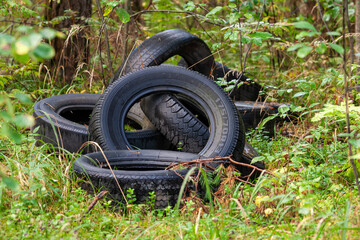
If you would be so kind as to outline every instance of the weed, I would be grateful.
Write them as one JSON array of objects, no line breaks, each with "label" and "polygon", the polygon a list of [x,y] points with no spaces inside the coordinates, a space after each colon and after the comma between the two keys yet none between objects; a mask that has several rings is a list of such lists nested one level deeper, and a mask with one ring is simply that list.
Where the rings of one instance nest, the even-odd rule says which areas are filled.
[{"label": "weed", "polygon": [[[50,58],[53,52],[46,42],[54,35],[61,33],[44,28],[43,5],[25,1],[0,1],[1,28],[0,41],[0,126],[0,235],[5,239],[23,238],[34,239],[60,238],[153,239],[237,239],[358,239],[360,227],[359,217],[360,201],[355,188],[355,179],[346,153],[349,149],[348,140],[354,150],[354,160],[358,163],[360,146],[359,137],[359,101],[357,65],[347,64],[351,75],[350,135],[345,119],[346,113],[343,101],[344,75],[339,66],[343,64],[340,54],[351,54],[341,48],[340,1],[323,0],[304,15],[296,15],[287,17],[284,1],[216,1],[208,1],[208,5],[197,1],[143,1],[152,4],[146,10],[132,13],[129,24],[138,30],[126,35],[118,21],[127,21],[129,17],[118,1],[101,1],[110,42],[110,51],[113,64],[119,66],[122,60],[119,53],[137,46],[140,41],[160,31],[175,28],[186,29],[203,39],[211,48],[216,60],[239,72],[244,71],[264,86],[262,97],[266,102],[276,101],[291,104],[281,108],[277,114],[268,118],[256,129],[247,133],[247,139],[260,155],[254,161],[264,161],[267,169],[273,173],[261,176],[253,185],[236,181],[239,174],[230,169],[220,169],[214,176],[201,172],[200,183],[205,190],[206,202],[194,193],[184,195],[186,183],[191,180],[190,174],[185,178],[176,207],[154,210],[155,193],[149,193],[148,205],[137,205],[133,189],[128,190],[126,196],[130,205],[126,212],[112,206],[119,204],[109,200],[102,200],[83,218],[84,213],[95,197],[80,188],[80,180],[72,176],[71,167],[78,155],[48,145],[36,146],[34,136],[28,129],[32,124],[31,111],[33,103],[41,99],[59,94],[88,92],[102,93],[112,72],[104,57],[103,22],[96,14],[86,20],[93,31],[86,36],[91,46],[90,64],[80,64],[72,85],[63,85],[52,78],[47,62],[43,62],[38,57]],[[276,136],[270,137],[265,135],[261,127],[274,118],[282,118],[290,112],[294,115],[277,125]],[[46,23],[55,24],[73,18],[75,12],[67,11],[65,15],[51,20]],[[230,92],[236,82],[225,83],[222,78],[217,81]],[[349,22],[354,25],[354,5],[349,3]],[[175,56],[166,63],[177,64],[180,56]],[[316,13],[318,6],[323,12],[319,22]],[[176,150],[183,150],[180,142]],[[303,1],[304,6],[314,1]],[[346,37],[346,43],[350,43],[351,37]]]}]

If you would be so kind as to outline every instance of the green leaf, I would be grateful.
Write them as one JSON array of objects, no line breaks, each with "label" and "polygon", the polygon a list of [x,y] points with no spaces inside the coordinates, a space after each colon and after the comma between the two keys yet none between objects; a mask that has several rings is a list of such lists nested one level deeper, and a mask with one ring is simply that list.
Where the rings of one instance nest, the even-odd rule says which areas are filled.
[{"label": "green leaf", "polygon": [[300,49],[299,48],[304,46],[304,44],[300,43],[298,44],[294,44],[296,45],[290,46],[287,50],[288,52],[298,50],[296,49]]},{"label": "green leaf", "polygon": [[230,8],[236,8],[237,7],[235,3],[229,3],[228,6]]},{"label": "green leaf", "polygon": [[232,90],[234,87],[234,85],[230,85],[232,86],[228,86],[224,88],[224,91],[228,92]]},{"label": "green leaf", "polygon": [[241,38],[241,42],[243,43],[247,43],[246,44],[251,42],[251,38],[247,37],[249,36],[244,36]]},{"label": "green leaf", "polygon": [[53,47],[46,43],[41,43],[33,52],[36,57],[40,59],[50,59],[55,56],[55,52],[53,48]]},{"label": "green leaf", "polygon": [[326,34],[330,36],[338,36],[342,35],[338,32],[333,31],[331,32],[327,32]]},{"label": "green leaf", "polygon": [[265,125],[266,123],[272,120],[278,116],[279,115],[275,114],[270,116],[269,116],[264,119],[258,126],[257,129],[262,129]]},{"label": "green leaf", "polygon": [[285,114],[290,110],[289,106],[288,106],[284,104],[285,105],[281,105],[278,109],[278,112],[284,114]]},{"label": "green leaf", "polygon": [[262,42],[263,41],[259,38],[253,38],[252,41],[255,45],[260,46],[261,46]]},{"label": "green leaf", "polygon": [[5,125],[3,124],[1,128],[0,134],[7,137],[11,140],[15,142],[16,144],[20,144],[22,141],[22,135],[16,131],[12,128],[7,125]]},{"label": "green leaf", "polygon": [[220,11],[221,11],[223,7],[219,6],[216,7],[210,11],[210,12],[206,14],[206,16],[213,15],[214,15]]},{"label": "green leaf", "polygon": [[116,7],[122,2],[124,1],[107,1],[106,4],[108,6],[112,7],[112,8]]},{"label": "green leaf", "polygon": [[41,34],[43,38],[50,40],[51,40],[56,37],[57,33],[57,31],[53,29],[49,28],[44,28],[44,29],[40,31],[40,35]]},{"label": "green leaf", "polygon": [[264,62],[270,64],[271,61],[269,57],[265,55],[262,55],[262,58]]},{"label": "green leaf", "polygon": [[33,49],[35,49],[40,43],[42,39],[42,35],[37,33],[33,33],[28,36],[30,44],[30,48]]},{"label": "green leaf", "polygon": [[25,104],[30,105],[32,104],[32,101],[29,95],[21,92],[17,92],[15,95],[15,96],[20,102]]},{"label": "green leaf", "polygon": [[17,31],[25,33],[29,33],[33,31],[33,27],[25,25],[19,25],[21,26],[17,27]]},{"label": "green leaf", "polygon": [[14,37],[10,35],[6,34],[4,34],[0,33],[0,55],[9,55],[11,52],[11,44],[14,40]]},{"label": "green leaf", "polygon": [[344,48],[341,46],[337,44],[331,43],[329,43],[330,47],[340,54],[344,54]]},{"label": "green leaf", "polygon": [[196,7],[196,5],[191,1],[190,1],[184,5],[184,10],[187,11],[193,11]]},{"label": "green leaf", "polygon": [[10,122],[12,120],[13,116],[7,111],[3,111],[5,110],[1,111],[0,112],[0,119],[2,119],[8,122]]},{"label": "green leaf", "polygon": [[313,31],[316,32],[316,28],[311,24],[309,22],[303,21],[299,21],[301,22],[296,22],[292,25],[294,25],[294,27],[301,29],[308,29]]},{"label": "green leaf", "polygon": [[325,43],[321,43],[320,45],[315,48],[317,49],[315,49],[317,53],[322,54],[324,54],[326,52],[327,48],[326,44]]},{"label": "green leaf", "polygon": [[130,16],[128,12],[124,9],[123,8],[119,8],[115,10],[121,22],[126,23],[130,21]]},{"label": "green leaf", "polygon": [[33,117],[31,115],[25,114],[20,114],[16,116],[14,120],[14,124],[18,127],[22,128],[29,127],[33,126],[35,122]]},{"label": "green leaf", "polygon": [[59,31],[56,32],[56,37],[60,38],[64,38],[62,39],[66,38],[66,35],[63,33]]},{"label": "green leaf", "polygon": [[30,59],[30,58],[29,54],[25,54],[21,55],[17,54],[15,50],[15,47],[12,47],[12,54],[15,59],[21,63],[25,63],[24,64],[28,62]]},{"label": "green leaf", "polygon": [[230,12],[229,19],[230,20],[228,20],[230,24],[233,24],[238,21],[238,20],[241,16],[242,15],[238,12],[232,12],[231,14]]},{"label": "green leaf", "polygon": [[300,97],[307,94],[306,92],[299,92],[295,94],[294,94],[293,98]]},{"label": "green leaf", "polygon": [[272,37],[273,35],[271,33],[265,32],[255,32],[248,35],[251,37],[253,37],[263,39],[268,39]]},{"label": "green leaf", "polygon": [[1,180],[5,185],[8,189],[9,188],[13,190],[16,190],[18,186],[17,182],[12,178],[3,176],[2,175]]},{"label": "green leaf", "polygon": [[310,46],[304,46],[300,48],[297,52],[297,56],[301,58],[303,58],[307,56],[312,50],[313,48]]},{"label": "green leaf", "polygon": [[258,157],[254,157],[251,161],[251,164],[255,164],[254,163],[266,160],[265,157],[266,156],[256,156]]},{"label": "green leaf", "polygon": [[304,215],[306,215],[310,213],[310,210],[308,208],[304,207],[302,208],[301,208],[298,210],[299,214]]},{"label": "green leaf", "polygon": [[220,46],[221,48],[221,43],[216,43],[212,45],[212,50],[215,50],[219,48]]},{"label": "green leaf", "polygon": [[296,35],[295,39],[300,40],[304,38],[305,37],[313,37],[321,34],[319,32],[315,32],[301,31],[300,33]]},{"label": "green leaf", "polygon": [[353,139],[349,139],[349,143],[355,148],[360,148],[360,139],[355,139],[357,140]]},{"label": "green leaf", "polygon": [[328,21],[330,20],[331,16],[329,13],[325,13],[323,16],[323,20],[327,22]]}]

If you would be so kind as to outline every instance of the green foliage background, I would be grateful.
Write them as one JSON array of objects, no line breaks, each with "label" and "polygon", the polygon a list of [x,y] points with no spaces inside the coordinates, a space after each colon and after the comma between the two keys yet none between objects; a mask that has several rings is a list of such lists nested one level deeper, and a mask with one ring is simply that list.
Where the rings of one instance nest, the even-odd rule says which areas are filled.
[{"label": "green foliage background", "polygon": [[[349,29],[342,29],[342,0],[325,0],[313,1],[321,5],[321,17],[317,6],[306,16],[292,12],[284,0],[175,1],[165,0],[142,1],[141,9],[126,9],[125,1],[100,1],[109,36],[112,67],[107,60],[102,24],[94,0],[92,17],[85,21],[91,29],[85,34],[90,43],[90,63],[81,65],[72,83],[67,85],[55,80],[47,65],[55,53],[51,45],[55,38],[67,38],[71,29],[56,31],[52,28],[58,23],[73,16],[71,11],[48,22],[43,17],[46,2],[0,0],[0,227],[0,235],[4,238],[131,238],[150,239],[179,238],[194,239],[203,238],[220,239],[239,238],[262,239],[266,238],[293,239],[358,239],[360,227],[359,211],[360,207],[353,172],[348,158],[349,142],[353,148],[355,161],[358,165],[360,142],[358,135],[360,118],[359,95],[355,88],[358,81],[356,63],[351,61],[352,47],[351,36],[341,37],[342,32]],[[94,196],[80,189],[80,183],[72,174],[71,166],[78,155],[45,145],[40,147],[35,146],[34,134],[29,130],[34,121],[31,114],[33,104],[40,99],[59,94],[84,92],[101,93],[107,85],[112,73],[127,54],[145,39],[161,31],[179,27],[201,37],[213,51],[215,59],[238,71],[243,71],[264,86],[263,97],[266,102],[276,101],[290,104],[294,120],[277,126],[276,137],[269,138],[262,134],[261,127],[249,133],[247,139],[261,155],[255,160],[263,160],[274,175],[263,175],[254,186],[234,181],[231,171],[226,171],[222,177],[223,191],[213,196],[213,205],[195,198],[186,199],[181,210],[171,209],[152,211],[150,198],[148,206],[133,206],[123,211],[115,211],[109,199],[101,200],[89,215],[82,217]],[[344,90],[343,53],[348,56],[346,64],[350,86],[350,113],[351,133],[347,134]],[[348,7],[350,33],[355,22],[355,5],[351,1]],[[277,117],[284,117],[288,109],[282,109]],[[179,58],[174,57],[167,62],[177,64]],[[137,198],[128,192],[129,199]],[[311,1],[297,1],[305,4]]]}]

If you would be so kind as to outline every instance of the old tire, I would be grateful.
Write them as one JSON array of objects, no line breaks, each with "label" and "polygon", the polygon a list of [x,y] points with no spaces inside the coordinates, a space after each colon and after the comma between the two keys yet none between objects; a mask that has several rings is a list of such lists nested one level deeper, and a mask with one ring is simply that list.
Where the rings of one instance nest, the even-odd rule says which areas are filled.
[{"label": "old tire", "polygon": [[[178,96],[179,101],[175,98],[171,98],[163,94],[161,96],[153,95],[146,97],[147,101],[142,101],[140,105],[144,112],[152,122],[167,138],[174,145],[179,147],[180,151],[197,153],[204,147],[209,137],[209,131],[208,126],[201,121],[204,114],[200,109],[193,105],[187,97]],[[246,141],[245,142],[244,151],[235,149],[233,153],[233,159],[238,162],[242,163],[251,164],[252,159],[258,155],[252,146]],[[253,168],[240,165],[241,164],[234,164],[237,170],[244,176],[251,174]],[[253,165],[263,170],[265,167],[263,162],[257,162]],[[259,175],[259,171],[255,171],[255,174],[251,175],[251,179],[255,178]],[[185,102],[188,107],[184,106],[180,101]],[[244,128],[241,121],[240,128]],[[177,144],[181,141],[181,145]],[[200,118],[195,115],[201,116]]]},{"label": "old tire", "polygon": [[[34,110],[33,115],[35,118],[35,124],[31,131],[38,129],[36,136],[38,146],[42,143],[49,143],[56,147],[60,147],[70,152],[76,152],[81,148],[82,144],[88,141],[88,125],[91,113],[100,96],[97,94],[65,94],[51,97],[41,100],[34,105]],[[150,122],[143,114],[138,106],[130,111],[127,117],[127,121],[130,125],[134,124],[140,126],[140,131],[131,131],[127,132],[127,136],[131,144],[139,148],[159,148],[169,144],[159,132],[155,130],[153,126]],[[89,150],[85,148],[85,152]]]},{"label": "old tire", "polygon": [[73,169],[78,176],[90,179],[96,188],[109,191],[111,197],[119,201],[123,201],[123,196],[117,185],[116,179],[125,194],[129,188],[134,189],[136,199],[135,203],[143,204],[147,202],[150,192],[154,192],[156,196],[154,204],[156,208],[164,208],[168,206],[174,206],[178,198],[183,179],[187,172],[187,169],[177,170],[165,170],[171,163],[185,163],[189,161],[199,159],[199,156],[195,154],[160,150],[143,150],[139,151],[118,150],[114,151],[105,151],[104,153],[113,170],[114,176],[101,152],[92,153],[79,157],[73,165]]},{"label": "old tire", "polygon": [[234,105],[224,91],[214,82],[199,73],[184,68],[173,66],[158,66],[141,70],[125,76],[115,82],[107,88],[105,92],[99,100],[93,112],[89,127],[91,139],[99,143],[105,150],[124,149],[132,149],[125,135],[123,128],[125,116],[130,107],[138,100],[150,94],[167,92],[181,94],[193,99],[201,108],[209,120],[209,124],[212,129],[209,135],[209,139],[204,147],[198,154],[206,157],[225,156],[231,155],[235,147],[243,151],[245,136],[244,130],[240,128],[239,118]]},{"label": "old tire", "polygon": [[216,62],[216,67],[215,71],[218,78],[224,78],[225,82],[229,82],[233,80],[237,80],[240,76],[240,84],[242,81],[242,83],[239,87],[235,87],[234,91],[230,94],[231,99],[235,100],[236,101],[254,101],[258,100],[260,91],[262,90],[262,86],[245,75],[238,72],[238,71],[228,68],[227,66],[220,63]]},{"label": "old tire", "polygon": [[209,138],[209,128],[201,121],[173,95],[167,94],[154,94],[145,98],[140,105],[142,110],[145,114],[156,127],[173,145],[178,147],[180,151],[186,152],[197,153],[203,149]]},{"label": "old tire", "polygon": [[[260,156],[259,155],[255,149],[246,141],[245,144],[244,150],[241,156],[241,160],[240,162],[248,164],[251,164],[253,158]],[[235,165],[236,169],[241,173],[241,177],[244,178],[249,176],[250,174],[250,179],[254,179],[258,177],[261,173],[261,172],[250,167],[239,165]],[[265,165],[263,161],[259,161],[252,164],[252,165],[260,169],[265,169]]]},{"label": "old tire", "polygon": [[[261,122],[266,118],[273,114],[277,113],[277,110],[280,105],[275,103],[274,104],[258,102],[246,101],[238,101],[234,103],[237,109],[240,113],[244,122],[245,127],[246,131],[252,129],[256,129]],[[271,137],[275,135],[275,125],[276,121],[277,120],[273,119],[269,121],[264,125],[264,134]]]},{"label": "old tire", "polygon": [[[215,69],[213,70],[214,74],[212,74],[218,78],[223,78],[227,83],[233,80],[237,80],[240,76],[240,82],[243,82],[240,86],[235,88],[231,95],[231,98],[236,101],[254,101],[258,100],[260,91],[262,90],[262,86],[245,75],[241,75],[238,71],[231,69],[225,65],[215,61]],[[187,67],[189,66],[182,57],[178,63],[178,66]]]},{"label": "old tire", "polygon": [[183,30],[177,29],[171,29],[156,34],[146,40],[133,50],[121,66],[120,66],[111,80],[111,82],[115,81],[120,77],[131,72],[147,67],[160,65],[168,59],[176,55],[180,55],[192,70],[199,72],[210,78],[213,74],[213,70],[215,66],[214,60],[211,51],[204,41],[197,37]]}]

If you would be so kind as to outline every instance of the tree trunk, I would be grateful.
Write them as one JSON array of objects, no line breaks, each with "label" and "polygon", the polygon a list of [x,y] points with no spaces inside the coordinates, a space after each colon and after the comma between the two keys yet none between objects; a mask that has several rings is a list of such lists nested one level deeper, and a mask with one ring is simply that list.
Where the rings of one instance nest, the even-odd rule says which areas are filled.
[{"label": "tree trunk", "polygon": [[55,29],[66,32],[66,39],[61,39],[57,38],[51,42],[56,52],[55,56],[50,63],[53,77],[54,80],[58,80],[58,77],[62,77],[63,83],[71,83],[74,76],[79,65],[84,62],[89,63],[89,43],[85,36],[86,32],[88,29],[83,19],[91,17],[91,0],[50,0],[47,4],[47,9],[45,15],[46,20],[50,21],[54,18],[62,16],[66,16],[66,18],[54,26]]},{"label": "tree trunk", "polygon": [[286,0],[285,5],[289,10],[289,11],[284,14],[286,18],[293,17],[300,15],[302,15],[306,17],[311,17],[315,22],[320,23],[321,19],[318,13],[318,9],[316,6],[316,0],[299,1],[297,0]]},{"label": "tree trunk", "polygon": [[284,15],[286,18],[293,17],[295,14],[297,10],[297,6],[296,4],[297,0],[286,0],[285,3],[285,5],[288,10],[288,11],[285,12]]}]

